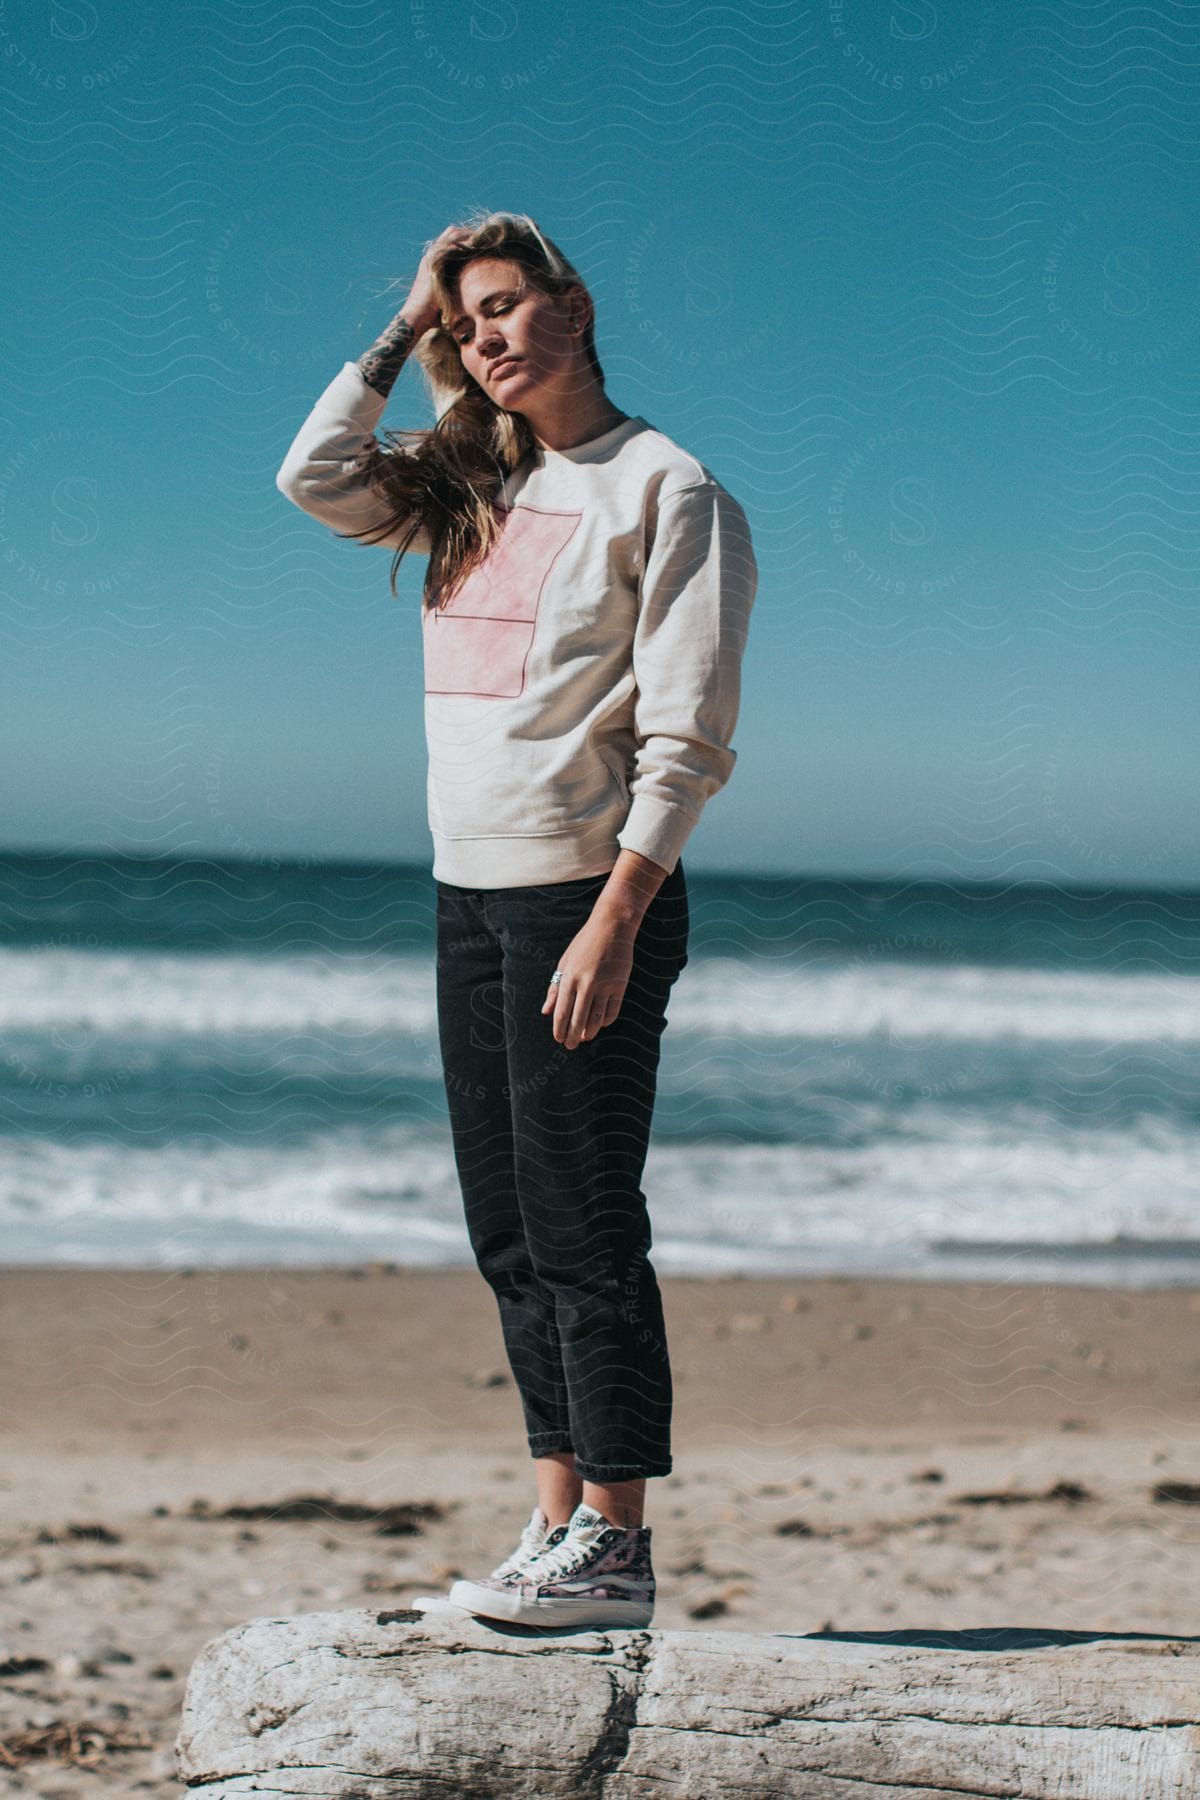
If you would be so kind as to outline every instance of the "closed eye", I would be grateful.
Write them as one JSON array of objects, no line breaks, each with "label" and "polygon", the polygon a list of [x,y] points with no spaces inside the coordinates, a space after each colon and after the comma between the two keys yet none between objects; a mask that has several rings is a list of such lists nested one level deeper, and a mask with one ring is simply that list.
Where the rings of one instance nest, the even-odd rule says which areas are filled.
[{"label": "closed eye", "polygon": [[[513,303],[509,302],[495,307],[489,316],[494,317],[500,314],[511,310]],[[469,341],[469,336],[459,336],[456,340],[459,345],[463,345]]]}]

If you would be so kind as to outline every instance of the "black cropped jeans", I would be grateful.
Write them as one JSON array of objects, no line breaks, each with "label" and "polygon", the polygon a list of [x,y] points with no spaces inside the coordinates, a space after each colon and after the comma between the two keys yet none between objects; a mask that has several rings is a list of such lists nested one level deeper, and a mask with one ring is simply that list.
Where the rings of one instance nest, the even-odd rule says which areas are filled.
[{"label": "black cropped jeans", "polygon": [[689,914],[686,878],[680,861],[648,906],[635,940],[632,971],[617,1019],[571,1051],[554,1041],[552,1013],[542,1013],[551,975],[606,884],[606,875],[530,887],[465,889],[437,881],[437,989],[439,1032],[455,1159],[474,1259],[497,1299],[506,1354],[520,1395],[531,1456],[573,1451],[575,1471],[585,1479],[606,1483],[670,1473],[671,1375],[660,1290],[649,1256],[652,1234],[641,1181],[648,1145],[668,996],[688,957]]}]

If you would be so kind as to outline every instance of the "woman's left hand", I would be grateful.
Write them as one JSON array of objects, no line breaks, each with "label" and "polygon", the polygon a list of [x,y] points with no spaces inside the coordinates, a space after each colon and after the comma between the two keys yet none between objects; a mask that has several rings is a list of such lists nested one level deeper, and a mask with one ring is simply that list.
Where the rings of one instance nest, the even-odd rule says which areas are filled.
[{"label": "woman's left hand", "polygon": [[555,1041],[572,1050],[617,1019],[632,969],[636,927],[595,911],[580,932],[574,937],[556,965],[564,974],[560,984],[550,985],[541,1013],[553,1012],[552,1024]]}]

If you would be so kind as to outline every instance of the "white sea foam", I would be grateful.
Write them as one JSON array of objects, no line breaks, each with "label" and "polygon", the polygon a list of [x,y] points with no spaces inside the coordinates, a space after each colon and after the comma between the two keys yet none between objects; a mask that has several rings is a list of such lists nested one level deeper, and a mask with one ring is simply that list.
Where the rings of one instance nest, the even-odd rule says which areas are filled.
[{"label": "white sea foam", "polygon": [[[947,1273],[946,1241],[982,1247],[949,1255],[954,1273],[1055,1279],[1183,1280],[1187,1265],[1119,1255],[1110,1267],[1057,1246],[1101,1246],[1121,1234],[1170,1242],[1200,1233],[1195,1109],[1200,984],[1188,976],[829,958],[775,961],[694,956],[672,998],[658,1126],[646,1169],[658,1266],[665,1271]],[[432,954],[188,955],[45,947],[0,950],[0,1080],[6,1084],[12,1135],[0,1136],[0,1231],[7,1261],[148,1265],[349,1262],[381,1257],[419,1264],[471,1263],[447,1125],[430,1101],[441,1081]],[[1030,1247],[1005,1257],[996,1240]]]},{"label": "white sea foam", "polygon": [[[905,1044],[924,1039],[1012,1042],[1036,1040],[1082,1043],[1200,1042],[1200,980],[1174,973],[1036,969],[853,959],[823,962],[694,957],[669,1002],[672,1031],[746,1039],[795,1037],[851,1040],[873,1037]],[[155,1035],[388,1031],[431,1036],[436,1033],[436,984],[432,957],[323,952],[274,956],[182,955],[39,948],[0,950],[0,1032],[56,1032],[62,1040],[94,1034]]]},{"label": "white sea foam", "polygon": [[[963,1119],[937,1143],[913,1138],[857,1147],[812,1149],[796,1145],[652,1144],[644,1181],[654,1227],[656,1266],[663,1272],[972,1274],[982,1279],[1106,1279],[1138,1283],[1195,1279],[1196,1266],[1169,1261],[1170,1244],[1197,1231],[1194,1138],[1161,1125],[1135,1134],[1101,1131],[1066,1138]],[[203,1147],[170,1142],[158,1149],[103,1143],[0,1139],[0,1227],[7,1261],[122,1266],[350,1263],[379,1257],[420,1265],[472,1264],[449,1140],[437,1127],[390,1125],[369,1132],[357,1126],[301,1146],[234,1142]],[[1075,1260],[1065,1245],[1101,1246],[1121,1234],[1161,1241],[1164,1259]],[[993,1241],[1019,1242],[1026,1248],[996,1257]],[[965,1247],[951,1256],[931,1246],[947,1238]]]}]

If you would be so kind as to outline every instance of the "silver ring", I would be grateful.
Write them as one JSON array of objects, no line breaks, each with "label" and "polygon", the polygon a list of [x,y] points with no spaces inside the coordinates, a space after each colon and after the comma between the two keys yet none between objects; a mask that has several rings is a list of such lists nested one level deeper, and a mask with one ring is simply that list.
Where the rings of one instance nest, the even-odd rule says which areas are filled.
[{"label": "silver ring", "polygon": [[560,985],[564,977],[564,972],[560,970],[556,970],[550,979],[550,985],[555,986]]}]

